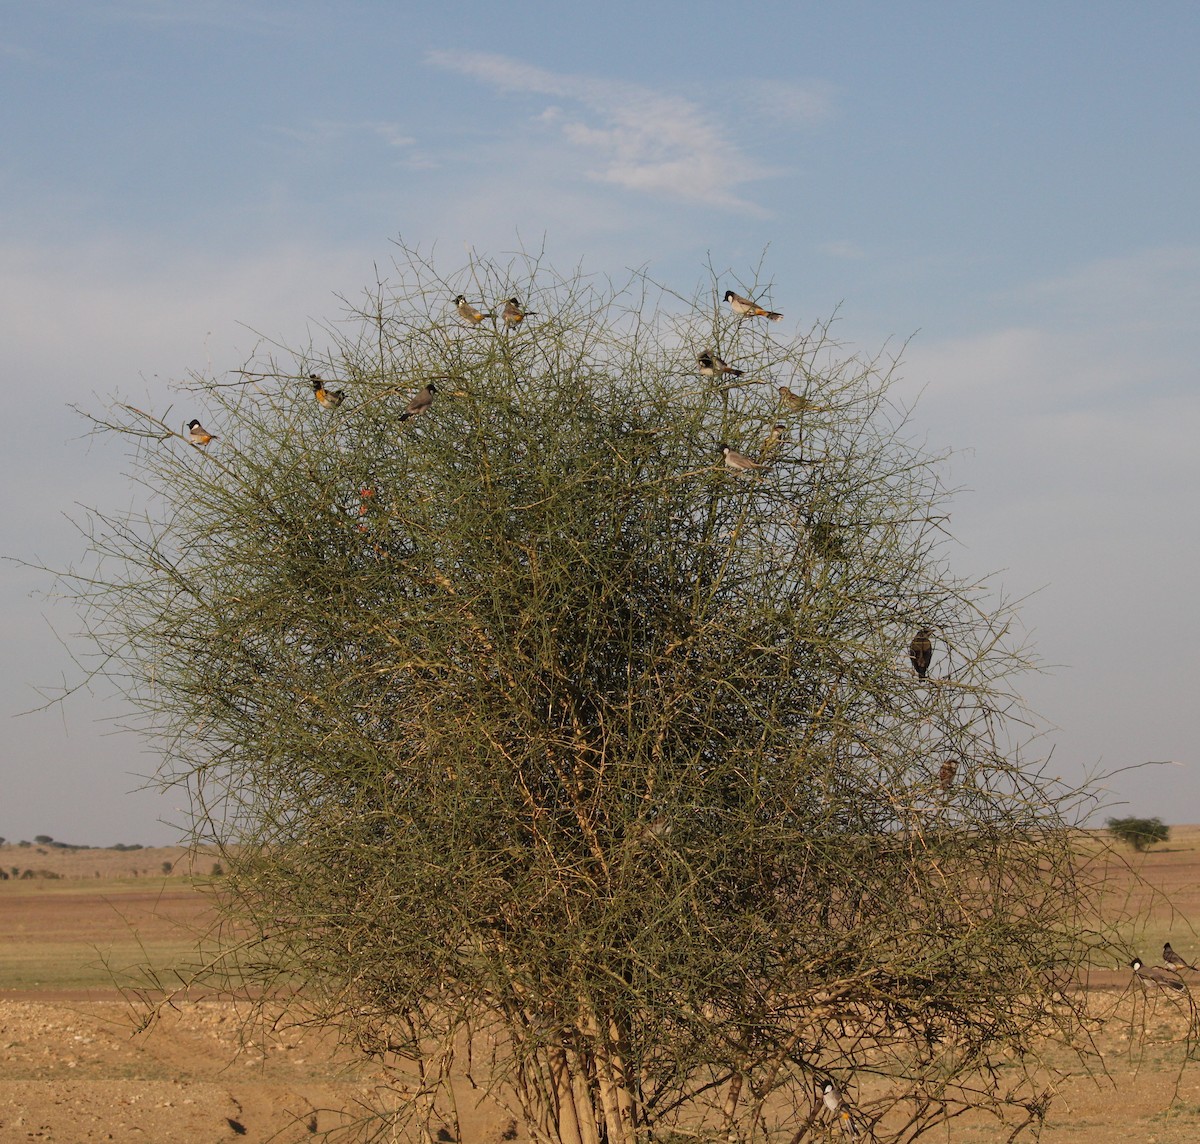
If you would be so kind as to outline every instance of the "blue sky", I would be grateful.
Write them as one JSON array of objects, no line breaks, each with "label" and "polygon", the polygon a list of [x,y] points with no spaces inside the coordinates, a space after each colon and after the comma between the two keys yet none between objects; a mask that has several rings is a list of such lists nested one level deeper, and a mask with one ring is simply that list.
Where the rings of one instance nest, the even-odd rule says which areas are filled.
[{"label": "blue sky", "polygon": [[[302,344],[389,265],[398,236],[456,267],[470,247],[487,256],[544,244],[555,265],[615,273],[638,266],[689,293],[708,261],[746,276],[764,256],[774,304],[802,329],[838,310],[837,335],[864,353],[905,345],[900,396],[919,399],[912,425],[935,447],[953,447],[955,566],[1014,596],[1046,671],[1021,681],[1030,705],[1047,719],[1055,771],[1069,778],[1164,758],[1179,764],[1123,773],[1109,783],[1124,812],[1200,821],[1200,757],[1194,695],[1200,675],[1200,613],[1193,584],[1200,550],[1197,347],[1200,318],[1200,8],[1191,3],[724,3],[453,5],[176,0],[7,1],[0,24],[0,287],[11,431],[3,459],[3,551],[60,565],[76,560],[83,546],[65,518],[75,503],[127,503],[120,450],[87,441],[69,403],[95,408],[114,391],[165,407],[172,378],[240,367],[263,335]],[[15,717],[70,668],[72,613],[43,596],[46,578],[12,563],[0,566],[6,766],[0,834],[96,843],[170,841],[176,798],[134,791],[154,757],[118,727],[121,706],[105,694],[75,696],[63,709]]]}]

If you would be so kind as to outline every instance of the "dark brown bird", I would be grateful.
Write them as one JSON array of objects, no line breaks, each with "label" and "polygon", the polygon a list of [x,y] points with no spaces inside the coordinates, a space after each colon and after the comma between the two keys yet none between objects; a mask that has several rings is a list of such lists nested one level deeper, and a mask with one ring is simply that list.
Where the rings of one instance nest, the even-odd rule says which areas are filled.
[{"label": "dark brown bird", "polygon": [[327,388],[325,383],[316,373],[310,373],[309,377],[316,400],[325,409],[334,410],[342,404],[345,396],[344,391]]},{"label": "dark brown bird", "polygon": [[943,762],[939,770],[938,778],[940,789],[944,792],[948,792],[952,787],[956,776],[958,763],[955,760],[949,759]]},{"label": "dark brown bird", "polygon": [[786,408],[793,412],[816,412],[826,410],[826,406],[816,404],[806,397],[796,393],[787,386],[779,386],[778,390],[782,402]]},{"label": "dark brown bird", "polygon": [[698,371],[702,376],[713,377],[720,375],[727,375],[737,378],[743,376],[745,371],[731,367],[723,360],[707,349],[698,355],[697,360],[699,367]]},{"label": "dark brown bird", "polygon": [[909,652],[912,665],[919,678],[925,679],[932,659],[933,646],[931,639],[931,630],[927,628],[922,628],[917,631],[910,644]]},{"label": "dark brown bird", "polygon": [[780,313],[768,310],[730,290],[726,290],[724,300],[728,302],[734,313],[741,317],[763,316],[773,321],[778,321],[784,316]]},{"label": "dark brown bird", "polygon": [[199,446],[205,446],[213,440],[216,439],[214,435],[206,431],[197,419],[192,419],[186,426],[186,432],[187,440],[194,445]]},{"label": "dark brown bird", "polygon": [[1163,947],[1163,960],[1168,968],[1173,970],[1177,970],[1181,968],[1185,968],[1189,970],[1196,971],[1196,966],[1188,963],[1181,956],[1175,952],[1168,940]]},{"label": "dark brown bird", "polygon": [[423,413],[431,406],[434,396],[437,392],[437,387],[431,382],[422,388],[411,400],[405,410],[400,416],[400,420],[403,421]]},{"label": "dark brown bird", "polygon": [[1178,993],[1186,992],[1186,986],[1179,974],[1172,970],[1161,967],[1145,967],[1140,958],[1135,957],[1131,963],[1131,967],[1136,975],[1144,984],[1148,982],[1156,985],[1164,989]]}]

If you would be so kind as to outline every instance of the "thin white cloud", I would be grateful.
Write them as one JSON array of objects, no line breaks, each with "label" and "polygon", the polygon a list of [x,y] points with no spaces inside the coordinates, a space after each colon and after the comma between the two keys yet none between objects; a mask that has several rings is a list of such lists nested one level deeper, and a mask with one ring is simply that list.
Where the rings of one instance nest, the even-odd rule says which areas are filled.
[{"label": "thin white cloud", "polygon": [[352,146],[364,144],[374,146],[381,142],[385,148],[403,152],[396,160],[396,164],[410,170],[435,169],[439,164],[423,151],[417,149],[417,138],[403,130],[399,124],[382,120],[347,121],[319,119],[300,126],[274,128],[275,134],[300,144],[306,152],[327,151],[344,145]]},{"label": "thin white cloud", "polygon": [[[552,72],[503,56],[489,53],[432,51],[425,57],[430,64],[489,84],[500,91],[550,96],[557,100],[532,120],[552,130],[590,161],[583,172],[588,179],[662,197],[758,215],[766,213],[741,193],[742,188],[774,173],[748,156],[723,126],[693,100],[638,84]],[[796,114],[801,104],[799,88],[790,87],[777,93],[787,115]]]},{"label": "thin white cloud", "polygon": [[811,124],[827,118],[833,113],[833,88],[823,83],[799,84],[793,81],[769,79],[750,80],[746,87],[747,104],[753,107],[758,114],[786,122],[801,124]]},{"label": "thin white cloud", "polygon": [[1185,245],[1145,249],[1121,256],[1095,260],[1070,274],[1032,284],[1022,294],[1035,307],[1054,306],[1063,317],[1079,325],[1091,327],[1102,321],[1106,329],[1119,328],[1128,336],[1164,334],[1169,330],[1192,331],[1200,301],[1200,247]]}]

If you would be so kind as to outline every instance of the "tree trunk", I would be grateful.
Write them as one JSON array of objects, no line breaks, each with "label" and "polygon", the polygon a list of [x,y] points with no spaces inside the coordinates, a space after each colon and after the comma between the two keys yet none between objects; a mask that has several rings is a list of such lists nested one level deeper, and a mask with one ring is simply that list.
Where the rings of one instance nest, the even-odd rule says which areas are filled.
[{"label": "tree trunk", "polygon": [[565,1051],[561,1048],[552,1048],[547,1053],[550,1072],[553,1079],[556,1104],[558,1138],[561,1144],[597,1144],[594,1140],[585,1140],[577,1113],[571,1073],[568,1067]]}]

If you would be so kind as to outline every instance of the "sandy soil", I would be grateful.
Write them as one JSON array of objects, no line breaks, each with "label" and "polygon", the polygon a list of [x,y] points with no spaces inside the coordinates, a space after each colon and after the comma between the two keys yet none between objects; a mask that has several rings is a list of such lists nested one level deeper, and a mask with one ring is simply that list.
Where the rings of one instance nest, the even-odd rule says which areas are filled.
[{"label": "sandy soil", "polygon": [[[113,966],[147,953],[163,968],[185,955],[191,935],[205,927],[208,903],[201,889],[176,872],[164,877],[161,863],[183,866],[180,851],[50,851],[35,858],[63,877],[0,881],[0,1141],[146,1141],[152,1144],[207,1144],[222,1141],[303,1141],[350,1122],[378,1094],[379,1073],[337,1051],[329,1036],[289,1031],[247,1041],[239,1014],[229,1003],[199,1000],[182,1006],[148,1029],[137,1031],[140,1013],[121,998],[108,975]],[[1051,1144],[1193,1144],[1200,1139],[1200,1068],[1185,1061],[1187,1030],[1195,1015],[1164,994],[1147,996],[1116,963],[1095,977],[1092,1003],[1104,1020],[1096,1043],[1099,1081],[1078,1077],[1060,1086],[1041,1139]],[[1185,920],[1200,916],[1200,828],[1176,828],[1168,846],[1132,862],[1160,892],[1131,899],[1118,888],[1113,896],[1114,911],[1149,906],[1146,922],[1127,934],[1153,963],[1166,936],[1184,956],[1200,956],[1200,939]],[[463,1144],[491,1144],[522,1137],[506,1114],[463,1085],[459,1093]],[[989,1122],[960,1120],[929,1139],[961,1142],[1002,1141],[1008,1135]],[[34,848],[0,847],[0,867],[19,863],[9,852],[27,855]],[[198,869],[210,874],[212,856],[204,856]]]}]

